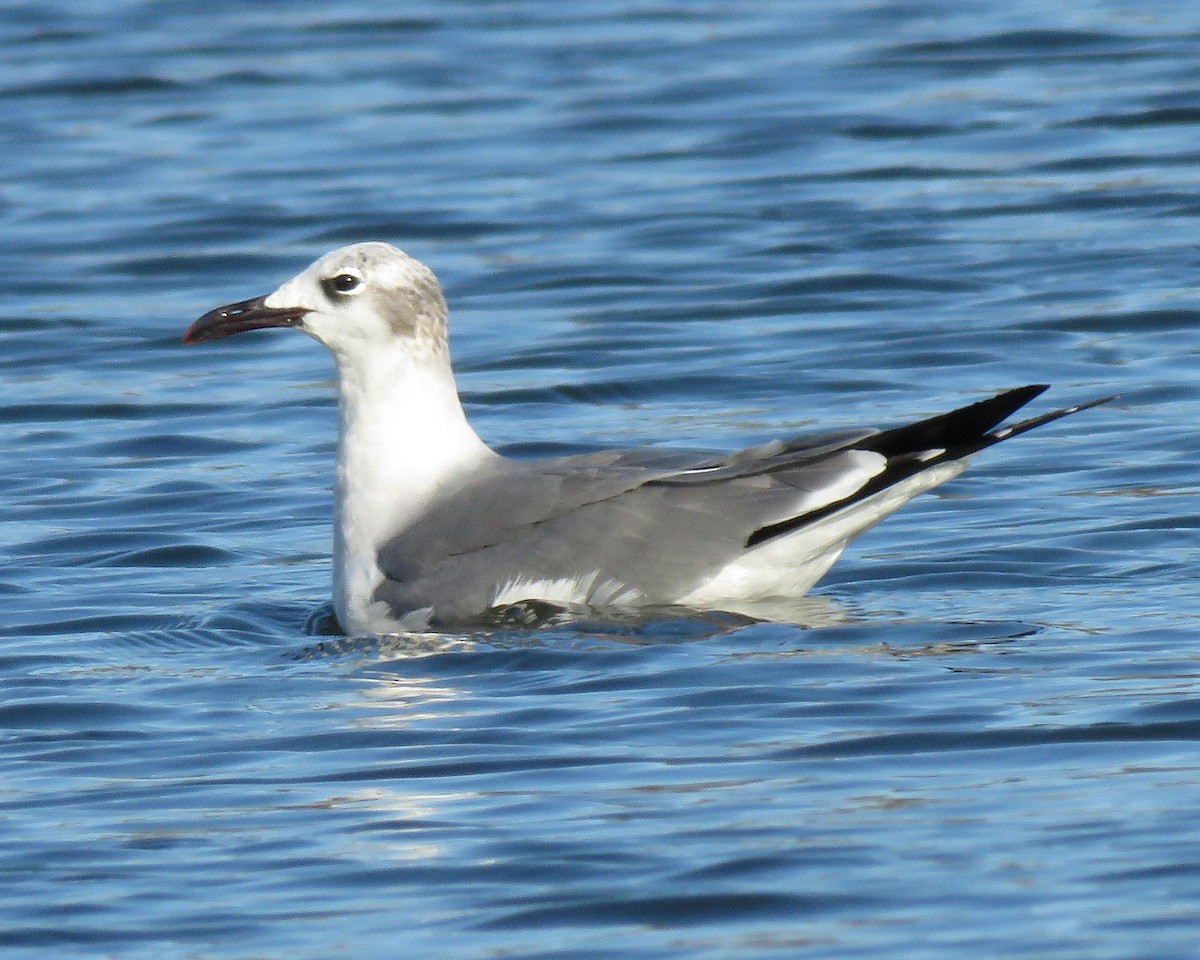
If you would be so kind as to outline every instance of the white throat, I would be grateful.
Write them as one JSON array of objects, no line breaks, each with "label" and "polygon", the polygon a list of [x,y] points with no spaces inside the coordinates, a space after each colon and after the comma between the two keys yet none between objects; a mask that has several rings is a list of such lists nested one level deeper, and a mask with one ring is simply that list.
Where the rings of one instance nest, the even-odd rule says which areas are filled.
[{"label": "white throat", "polygon": [[376,561],[379,547],[418,517],[438,486],[462,468],[495,456],[471,428],[462,409],[448,359],[435,352],[405,350],[399,345],[350,359],[338,353],[340,426],[334,495],[334,602],[341,628],[351,634],[387,631],[387,612],[372,606],[372,595],[383,578]]}]

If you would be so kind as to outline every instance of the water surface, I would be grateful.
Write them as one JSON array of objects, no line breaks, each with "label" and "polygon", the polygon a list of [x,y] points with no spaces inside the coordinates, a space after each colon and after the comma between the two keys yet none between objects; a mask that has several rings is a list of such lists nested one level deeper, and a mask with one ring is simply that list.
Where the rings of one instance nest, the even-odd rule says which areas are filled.
[{"label": "water surface", "polygon": [[[947,957],[1167,958],[1193,953],[1200,903],[1200,692],[1197,677],[1197,200],[1200,13],[1185,1],[1030,3],[413,3],[394,8],[328,3],[28,3],[0,22],[0,271],[0,446],[4,459],[0,648],[0,943],[11,957]],[[184,351],[181,330],[209,307],[266,292],[331,247],[364,239],[391,240],[436,268],[452,302],[456,364],[472,420],[491,444],[518,456],[650,443],[730,450],[794,430],[894,424],[1021,383],[1053,382],[1052,404],[1119,392],[1124,398],[986,453],[966,476],[909,507],[855,545],[818,590],[809,628],[685,614],[642,623],[379,640],[325,636],[334,409],[329,358],[305,337],[263,334]]]}]

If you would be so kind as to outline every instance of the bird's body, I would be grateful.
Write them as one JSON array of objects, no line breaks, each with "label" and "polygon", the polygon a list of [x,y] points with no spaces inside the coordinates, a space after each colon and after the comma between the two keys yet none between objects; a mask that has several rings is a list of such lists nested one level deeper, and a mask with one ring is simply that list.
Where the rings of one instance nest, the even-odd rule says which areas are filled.
[{"label": "bird's body", "polygon": [[340,423],[335,487],[334,604],[341,627],[350,633],[387,632],[410,626],[469,624],[511,604],[598,611],[674,605],[752,612],[771,599],[799,597],[815,584],[853,539],[913,497],[958,475],[974,452],[1081,408],[1073,407],[999,429],[997,424],[1046,388],[1021,387],[942,416],[887,431],[866,430],[792,438],[724,456],[658,450],[618,451],[541,461],[516,461],[496,455],[473,431],[461,406],[450,365],[446,306],[436,279],[425,266],[388,244],[364,243],[334,251],[268,296],[206,313],[184,336],[189,343],[262,327],[295,326],[329,347],[337,362]]}]

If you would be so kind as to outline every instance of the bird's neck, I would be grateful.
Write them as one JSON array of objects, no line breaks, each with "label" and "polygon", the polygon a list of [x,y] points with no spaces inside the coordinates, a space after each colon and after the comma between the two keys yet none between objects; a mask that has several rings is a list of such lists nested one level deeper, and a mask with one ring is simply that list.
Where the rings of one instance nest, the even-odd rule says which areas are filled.
[{"label": "bird's neck", "polygon": [[351,364],[339,358],[339,436],[335,486],[334,570],[335,604],[343,628],[354,633],[375,629],[366,611],[381,577],[377,564],[378,548],[420,516],[439,486],[456,476],[461,469],[494,456],[466,421],[448,360],[383,352]]}]

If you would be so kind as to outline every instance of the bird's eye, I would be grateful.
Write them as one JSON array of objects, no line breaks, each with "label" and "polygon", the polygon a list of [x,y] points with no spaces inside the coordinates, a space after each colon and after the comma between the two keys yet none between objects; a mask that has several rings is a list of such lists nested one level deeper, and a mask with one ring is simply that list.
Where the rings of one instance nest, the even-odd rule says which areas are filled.
[{"label": "bird's eye", "polygon": [[351,274],[341,274],[328,279],[325,283],[327,291],[339,293],[348,293],[356,289],[359,285],[361,281],[359,277]]}]

